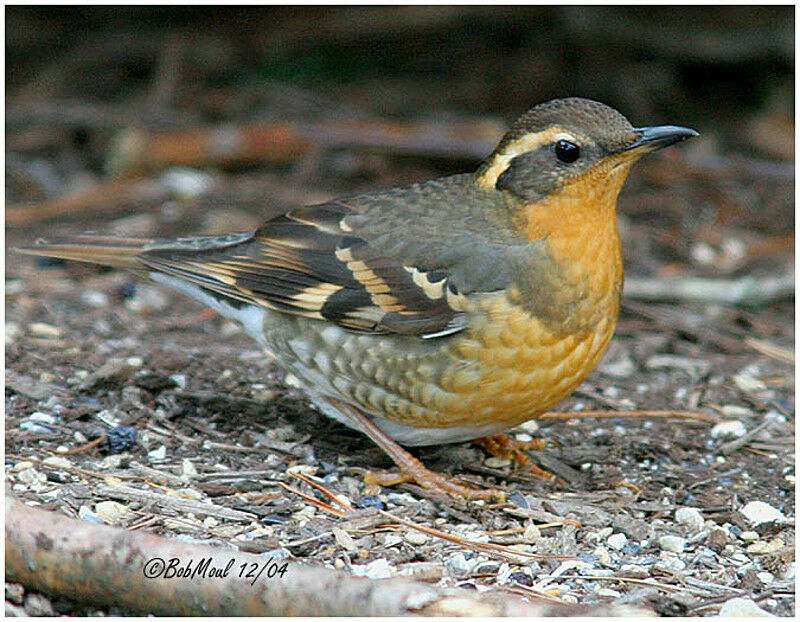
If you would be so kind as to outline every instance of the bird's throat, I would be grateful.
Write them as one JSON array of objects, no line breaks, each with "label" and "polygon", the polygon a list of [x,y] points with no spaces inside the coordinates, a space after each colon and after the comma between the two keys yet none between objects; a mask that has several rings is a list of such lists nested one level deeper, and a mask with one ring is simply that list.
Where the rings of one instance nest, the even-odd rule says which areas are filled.
[{"label": "bird's throat", "polygon": [[521,214],[520,225],[529,240],[544,240],[549,254],[556,265],[568,275],[568,280],[586,288],[585,295],[590,298],[606,299],[611,292],[618,298],[623,276],[621,249],[616,216],[617,198],[633,162],[629,161],[605,168],[596,168],[580,179],[565,186],[541,201],[525,206]]}]

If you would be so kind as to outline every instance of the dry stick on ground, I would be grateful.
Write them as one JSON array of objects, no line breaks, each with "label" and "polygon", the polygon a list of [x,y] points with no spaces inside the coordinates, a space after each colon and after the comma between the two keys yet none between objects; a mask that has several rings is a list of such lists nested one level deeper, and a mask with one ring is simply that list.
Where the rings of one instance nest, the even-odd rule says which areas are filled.
[{"label": "dry stick on ground", "polygon": [[722,304],[744,306],[758,306],[794,297],[794,271],[790,268],[773,277],[760,277],[748,276],[736,279],[714,279],[694,277],[666,278],[644,278],[628,277],[625,282],[624,292],[625,298],[632,299],[663,302],[668,301]]},{"label": "dry stick on ground", "polygon": [[[503,616],[589,615],[586,607],[532,603],[498,594],[476,594],[459,590],[453,593],[421,583],[400,579],[373,581],[326,569],[303,566],[289,561],[285,575],[254,581],[238,577],[240,566],[259,568],[268,563],[263,557],[210,546],[181,543],[146,534],[84,523],[25,505],[13,498],[6,498],[6,526],[5,555],[7,579],[21,583],[31,589],[91,603],[95,606],[114,606],[154,615],[253,616],[398,616],[402,615]],[[143,572],[148,559],[178,560],[182,567],[191,561],[195,567],[202,559],[211,558],[213,567],[223,567],[233,558],[234,566],[227,577],[163,578],[146,578]],[[591,608],[591,614],[600,616],[645,615],[653,612],[640,608],[610,605]]]},{"label": "dry stick on ground", "polygon": [[141,179],[113,179],[69,194],[36,204],[8,205],[6,209],[6,225],[18,226],[27,225],[67,215],[72,216],[82,211],[101,210],[108,213],[124,211],[131,203],[141,201],[165,201],[169,195],[168,190],[164,184],[157,180]]}]

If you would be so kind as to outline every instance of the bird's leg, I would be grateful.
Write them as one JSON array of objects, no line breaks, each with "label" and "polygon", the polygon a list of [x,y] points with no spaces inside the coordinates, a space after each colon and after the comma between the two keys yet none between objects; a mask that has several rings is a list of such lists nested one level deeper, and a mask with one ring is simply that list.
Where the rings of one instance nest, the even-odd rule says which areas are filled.
[{"label": "bird's leg", "polygon": [[529,441],[518,441],[503,434],[477,438],[473,442],[481,446],[490,454],[510,459],[520,467],[528,471],[533,475],[549,482],[554,482],[557,478],[552,474],[534,464],[524,452],[531,450],[540,450],[555,442],[545,439],[533,439]]},{"label": "bird's leg", "polygon": [[379,474],[370,472],[364,478],[367,483],[388,486],[404,482],[414,482],[424,488],[468,499],[479,499],[505,501],[506,493],[496,489],[474,489],[458,483],[447,477],[429,470],[418,460],[382,431],[371,418],[365,415],[353,406],[328,398],[324,398],[345,415],[365,434],[382,449],[400,467],[400,474]]}]

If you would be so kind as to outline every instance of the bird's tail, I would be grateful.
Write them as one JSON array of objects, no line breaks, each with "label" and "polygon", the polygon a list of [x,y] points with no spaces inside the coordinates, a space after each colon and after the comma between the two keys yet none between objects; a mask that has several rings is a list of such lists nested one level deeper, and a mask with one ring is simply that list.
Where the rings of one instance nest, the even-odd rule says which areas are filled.
[{"label": "bird's tail", "polygon": [[95,235],[77,235],[68,238],[52,240],[38,240],[31,246],[15,249],[24,254],[78,261],[120,268],[134,269],[142,267],[137,258],[145,251],[152,247],[157,240]]}]

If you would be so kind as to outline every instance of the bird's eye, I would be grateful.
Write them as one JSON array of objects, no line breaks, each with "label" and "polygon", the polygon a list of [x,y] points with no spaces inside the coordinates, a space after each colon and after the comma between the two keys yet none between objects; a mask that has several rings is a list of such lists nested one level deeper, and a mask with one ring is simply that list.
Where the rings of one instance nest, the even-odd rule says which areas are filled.
[{"label": "bird's eye", "polygon": [[559,160],[568,164],[573,163],[580,157],[580,148],[575,144],[566,140],[559,140],[555,145],[555,153]]}]

